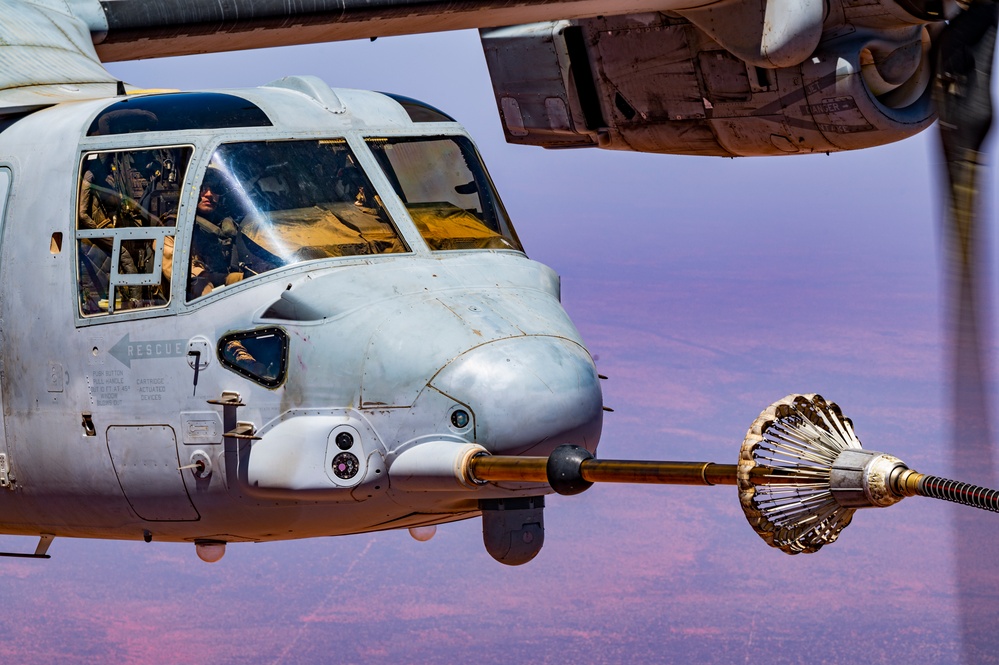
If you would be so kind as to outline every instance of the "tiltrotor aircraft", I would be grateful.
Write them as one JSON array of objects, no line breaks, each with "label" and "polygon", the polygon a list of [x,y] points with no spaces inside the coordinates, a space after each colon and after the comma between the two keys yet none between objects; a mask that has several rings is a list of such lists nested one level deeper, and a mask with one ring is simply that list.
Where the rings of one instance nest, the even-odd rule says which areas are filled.
[{"label": "tiltrotor aircraft", "polygon": [[[949,39],[960,54],[982,44],[990,63],[996,7],[979,2],[942,28],[959,9],[927,0],[744,0],[713,3],[698,0],[382,2],[256,2],[201,3],[190,0],[0,0],[0,281],[11,286],[0,299],[0,532],[40,538],[32,557],[44,557],[54,536],[193,542],[203,560],[217,560],[230,542],[264,541],[409,528],[418,539],[431,536],[434,525],[481,515],[486,549],[500,562],[520,565],[542,547],[544,495],[580,493],[594,481],[737,484],[748,519],[766,541],[789,552],[810,552],[833,540],[859,507],[886,506],[914,493],[999,509],[998,493],[916,473],[892,456],[864,450],[837,406],[817,395],[792,395],[768,407],[750,429],[738,464],[596,460],[602,420],[600,377],[579,334],[559,303],[559,276],[527,257],[471,139],[447,113],[409,98],[333,87],[314,77],[290,77],[253,89],[182,92],[133,90],[103,70],[105,61],[468,27],[480,28],[506,136],[512,143],[731,156],[822,152],[869,147],[910,136],[933,122],[931,46]],[[952,138],[979,133],[980,71],[944,57],[944,104]]]}]

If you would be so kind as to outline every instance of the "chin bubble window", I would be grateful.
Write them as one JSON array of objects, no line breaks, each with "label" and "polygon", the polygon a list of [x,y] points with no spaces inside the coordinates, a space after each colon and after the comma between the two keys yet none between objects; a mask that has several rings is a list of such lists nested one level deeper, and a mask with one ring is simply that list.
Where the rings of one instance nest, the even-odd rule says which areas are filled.
[{"label": "chin bubble window", "polygon": [[254,330],[229,333],[220,339],[217,346],[218,356],[222,365],[246,378],[269,388],[275,388],[283,383],[286,375],[289,341],[287,334],[280,328],[272,327]]}]

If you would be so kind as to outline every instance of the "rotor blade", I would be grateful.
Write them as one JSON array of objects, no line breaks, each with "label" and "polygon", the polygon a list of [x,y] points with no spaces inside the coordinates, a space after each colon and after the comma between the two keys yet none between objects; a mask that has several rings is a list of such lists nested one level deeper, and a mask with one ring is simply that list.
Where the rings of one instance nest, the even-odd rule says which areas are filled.
[{"label": "rotor blade", "polygon": [[[945,225],[948,312],[952,354],[952,450],[954,470],[976,474],[985,484],[994,485],[992,434],[984,370],[988,365],[983,343],[983,324],[991,319],[987,315],[983,261],[981,226],[979,220],[979,188],[986,157],[980,152],[992,120],[991,81],[996,31],[997,4],[989,0],[974,2],[944,29],[938,42],[936,101],[948,183],[948,218]],[[989,651],[989,621],[982,603],[995,596],[996,586],[982,567],[992,565],[980,555],[994,548],[993,539],[974,516],[955,510],[954,517],[958,601],[964,662],[976,662]]]},{"label": "rotor blade", "polygon": [[974,3],[951,22],[942,32],[937,45],[937,80],[935,99],[939,117],[940,134],[947,172],[949,211],[947,227],[947,239],[951,266],[961,287],[957,294],[967,296],[969,304],[975,305],[978,237],[976,220],[979,172],[984,164],[981,148],[990,127],[992,118],[991,75],[996,32],[997,5],[989,0]]},{"label": "rotor blade", "polygon": [[990,83],[996,32],[997,4],[991,0],[977,0],[950,22],[941,33],[937,46],[937,91],[936,101],[944,150],[948,163],[962,159],[962,153],[968,150],[979,151],[991,124],[992,110]]}]

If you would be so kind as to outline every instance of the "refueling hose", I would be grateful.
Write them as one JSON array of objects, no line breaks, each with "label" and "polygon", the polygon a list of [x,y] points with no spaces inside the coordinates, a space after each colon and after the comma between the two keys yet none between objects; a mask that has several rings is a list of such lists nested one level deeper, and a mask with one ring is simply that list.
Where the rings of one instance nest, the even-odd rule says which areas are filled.
[{"label": "refueling hose", "polygon": [[922,496],[944,500],[994,512],[999,512],[999,491],[970,484],[930,475],[925,475],[919,480],[917,493]]}]

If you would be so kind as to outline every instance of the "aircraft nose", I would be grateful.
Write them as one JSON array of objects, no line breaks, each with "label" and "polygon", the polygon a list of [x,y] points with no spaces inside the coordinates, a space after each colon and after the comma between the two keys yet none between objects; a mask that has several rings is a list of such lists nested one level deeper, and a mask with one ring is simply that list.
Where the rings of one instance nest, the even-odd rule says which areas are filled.
[{"label": "aircraft nose", "polygon": [[602,397],[596,371],[589,353],[580,344],[558,337],[529,336],[505,339],[485,344],[465,352],[442,369],[430,383],[432,387],[469,406],[474,414],[476,442],[495,454],[517,454],[546,455],[557,445],[572,443],[594,451],[599,439],[602,422]]}]

